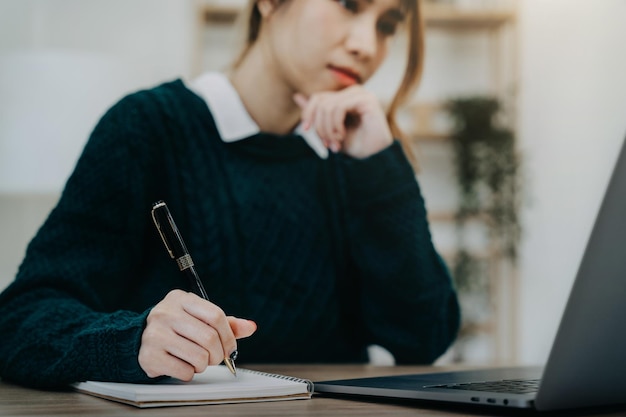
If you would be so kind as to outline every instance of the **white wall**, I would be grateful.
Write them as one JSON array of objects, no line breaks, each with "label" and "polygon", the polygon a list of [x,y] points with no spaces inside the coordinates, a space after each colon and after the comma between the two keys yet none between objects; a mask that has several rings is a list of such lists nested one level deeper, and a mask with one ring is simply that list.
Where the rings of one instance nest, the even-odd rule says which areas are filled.
[{"label": "white wall", "polygon": [[194,0],[108,0],[104,1],[58,0],[0,0],[0,50],[40,48],[58,48],[96,52],[110,55],[126,65],[129,77],[135,77],[139,85],[149,85],[155,81],[189,72],[193,42],[195,18],[193,14]]},{"label": "white wall", "polygon": [[91,130],[103,112],[126,93],[180,76],[187,76],[191,73],[196,20],[193,11],[193,1],[169,0],[114,0],[85,2],[80,0],[0,0],[0,156],[0,192],[56,192],[60,190]]},{"label": "white wall", "polygon": [[196,30],[196,19],[193,0],[0,0],[0,231],[0,290],[12,280],[27,244],[54,204],[90,132],[101,115],[116,101],[129,92],[178,77],[188,77],[192,73]]},{"label": "white wall", "polygon": [[545,361],[561,315],[615,159],[626,132],[626,54],[624,50],[626,2],[622,0],[524,0],[520,2],[522,39],[521,74],[520,145],[523,152],[528,191],[524,219],[525,238],[522,246],[521,287],[520,359],[524,362],[537,363]]}]

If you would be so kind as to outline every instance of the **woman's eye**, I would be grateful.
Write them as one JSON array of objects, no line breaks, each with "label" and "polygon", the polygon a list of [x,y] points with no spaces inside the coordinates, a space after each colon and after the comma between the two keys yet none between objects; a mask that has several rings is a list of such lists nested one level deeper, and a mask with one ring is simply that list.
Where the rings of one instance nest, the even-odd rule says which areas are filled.
[{"label": "woman's eye", "polygon": [[397,29],[397,24],[394,22],[390,22],[380,21],[377,26],[380,33],[386,36],[391,36],[395,34]]},{"label": "woman's eye", "polygon": [[338,0],[338,3],[347,10],[355,13],[359,11],[359,2],[356,0]]}]

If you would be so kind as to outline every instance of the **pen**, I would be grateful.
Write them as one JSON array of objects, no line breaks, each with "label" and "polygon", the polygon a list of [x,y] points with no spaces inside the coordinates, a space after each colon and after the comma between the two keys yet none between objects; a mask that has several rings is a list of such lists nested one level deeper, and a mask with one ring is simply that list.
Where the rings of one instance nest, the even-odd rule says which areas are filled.
[{"label": "pen", "polygon": [[[151,212],[153,221],[171,258],[175,260],[180,271],[187,276],[193,292],[208,301],[209,299],[205,289],[195,269],[193,261],[188,251],[180,233],[164,200],[154,203]],[[224,363],[235,376],[237,375],[235,366],[235,362],[238,352],[235,350],[230,356],[224,358]]]}]

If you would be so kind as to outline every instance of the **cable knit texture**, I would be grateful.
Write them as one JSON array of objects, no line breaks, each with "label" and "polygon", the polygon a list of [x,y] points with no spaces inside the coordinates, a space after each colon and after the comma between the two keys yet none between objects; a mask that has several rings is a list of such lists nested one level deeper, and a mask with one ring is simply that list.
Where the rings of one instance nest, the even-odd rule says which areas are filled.
[{"label": "cable knit texture", "polygon": [[2,378],[31,386],[60,387],[85,379],[136,382],[149,379],[139,366],[137,356],[147,313],[171,290],[187,284],[166,252],[150,218],[151,203],[165,199],[179,226],[212,301],[232,315],[256,320],[259,329],[251,338],[239,340],[239,364],[259,362],[366,362],[366,346],[376,343],[389,349],[399,363],[431,363],[453,342],[459,323],[459,308],[449,274],[431,241],[424,204],[414,174],[398,143],[367,159],[357,160],[338,153],[321,160],[298,135],[259,134],[236,143],[222,142],[206,103],[178,80],[127,96],[108,111],[95,128],[57,204],[28,247],[15,281],[0,296],[0,370]]}]

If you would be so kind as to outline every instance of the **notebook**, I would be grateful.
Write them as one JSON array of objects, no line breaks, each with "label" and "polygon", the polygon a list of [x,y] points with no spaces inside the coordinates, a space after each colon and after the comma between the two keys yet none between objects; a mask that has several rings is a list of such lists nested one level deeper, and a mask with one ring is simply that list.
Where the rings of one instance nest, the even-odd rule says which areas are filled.
[{"label": "notebook", "polygon": [[209,367],[202,373],[196,374],[191,382],[185,382],[172,378],[149,384],[141,384],[89,381],[73,384],[73,388],[80,392],[102,398],[132,405],[140,408],[191,405],[217,404],[247,402],[256,402],[303,399],[310,399],[313,389],[312,383],[307,380],[281,375],[239,368],[236,377],[223,365]]},{"label": "notebook", "polygon": [[315,382],[315,391],[329,394],[426,400],[504,407],[531,408],[542,411],[626,404],[626,361],[624,357],[626,350],[626,333],[624,323],[626,316],[626,147],[623,143],[583,256],[546,364],[537,368],[502,368],[465,371]]}]

